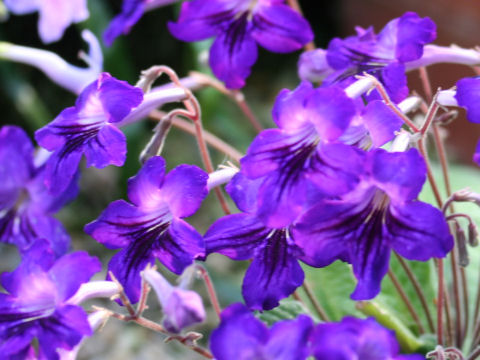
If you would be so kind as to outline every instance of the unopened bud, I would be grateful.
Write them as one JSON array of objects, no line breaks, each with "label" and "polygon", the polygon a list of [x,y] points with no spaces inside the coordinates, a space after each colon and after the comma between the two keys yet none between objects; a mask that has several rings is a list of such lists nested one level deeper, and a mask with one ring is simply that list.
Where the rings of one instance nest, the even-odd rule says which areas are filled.
[{"label": "unopened bud", "polygon": [[478,229],[475,223],[470,222],[468,228],[468,241],[470,246],[475,247],[478,245]]},{"label": "unopened bud", "polygon": [[154,270],[147,268],[142,273],[143,278],[150,284],[155,291],[162,307],[164,313],[163,324],[168,331],[174,333],[178,333],[184,328],[199,322],[203,322],[206,316],[201,297],[196,292],[172,286],[161,274]]},{"label": "unopened bud", "polygon": [[467,249],[466,244],[466,238],[464,230],[457,224],[456,227],[456,236],[457,244],[459,252],[459,262],[460,266],[465,267],[469,264],[469,258]]}]

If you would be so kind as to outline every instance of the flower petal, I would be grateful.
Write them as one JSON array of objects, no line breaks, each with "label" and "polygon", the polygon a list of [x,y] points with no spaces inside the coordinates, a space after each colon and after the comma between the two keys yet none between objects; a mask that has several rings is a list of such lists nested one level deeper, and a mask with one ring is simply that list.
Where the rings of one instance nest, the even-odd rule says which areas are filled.
[{"label": "flower petal", "polygon": [[209,228],[204,237],[207,255],[216,252],[224,255],[236,260],[244,260],[252,258],[256,249],[264,240],[268,236],[269,230],[261,223],[257,217],[245,214],[234,214],[222,217],[218,220]]},{"label": "flower petal", "polygon": [[227,26],[232,20],[236,14],[235,7],[235,1],[215,0],[204,1],[202,0],[192,0],[194,1],[183,2],[180,12],[180,16],[177,23],[169,22],[168,27],[169,31],[177,38],[184,41],[196,41],[206,39],[215,35]]},{"label": "flower petal", "polygon": [[317,88],[314,92],[308,99],[306,103],[309,119],[314,125],[321,139],[325,141],[332,141],[341,136],[348,126],[356,113],[354,101],[346,95],[342,88],[335,86],[330,86],[323,88]]},{"label": "flower petal", "polygon": [[41,330],[38,334],[39,346],[39,353],[40,357],[44,356],[49,359],[58,359],[57,348],[62,348],[70,350],[81,341],[83,337],[91,335],[93,332],[89,324],[87,315],[81,307],[70,305],[65,305],[56,309],[55,313],[51,316],[40,320],[38,325]]},{"label": "flower petal", "polygon": [[171,212],[175,217],[187,217],[193,215],[196,211],[200,207],[201,203],[208,193],[207,185],[208,175],[206,172],[194,165],[179,165],[168,173],[162,186],[161,191],[162,197],[168,205]]},{"label": "flower petal", "polygon": [[151,209],[157,208],[162,202],[160,198],[160,188],[162,187],[165,175],[165,161],[161,156],[156,156],[151,158],[145,163],[137,174],[128,180],[128,197],[132,203],[139,207]]},{"label": "flower petal", "polygon": [[286,230],[274,230],[257,250],[253,261],[246,272],[242,287],[242,293],[246,303],[247,307],[253,310],[268,310],[278,306],[280,300],[290,295],[303,283],[304,275],[303,271],[296,257],[298,250],[294,245],[289,245],[286,236]]},{"label": "flower petal", "polygon": [[210,340],[211,344],[210,346],[213,354],[217,360],[244,359],[258,359],[262,358],[262,345],[267,342],[269,335],[267,327],[261,322],[241,304],[236,303],[223,310],[221,316],[221,322],[219,327],[213,331]]},{"label": "flower petal", "polygon": [[396,201],[410,201],[416,198],[420,192],[426,179],[426,167],[423,159],[418,150],[413,148],[403,152],[388,152],[382,149],[377,149],[370,152],[367,161],[367,167],[369,170],[374,184],[387,193],[389,197]]},{"label": "flower petal", "polygon": [[[59,300],[64,301],[68,299],[75,294],[75,293],[82,284],[88,282],[93,275],[101,270],[102,266],[99,260],[95,257],[90,257],[86,251],[79,251],[67,254],[58,259],[50,269],[49,274],[55,282],[59,296]],[[82,271],[77,270],[82,269]]]},{"label": "flower petal", "polygon": [[297,12],[285,4],[267,4],[263,5],[260,3],[254,14],[252,19],[253,23],[252,36],[258,44],[270,51],[283,53],[298,50],[307,43],[313,40],[313,33],[308,22]]},{"label": "flower petal", "polygon": [[395,133],[403,126],[403,122],[383,101],[375,100],[370,102],[362,112],[362,120],[368,130],[374,147],[380,147],[395,137]]},{"label": "flower petal", "polygon": [[302,81],[298,87],[293,90],[283,89],[276,98],[272,113],[273,120],[279,128],[288,132],[297,130],[309,122],[308,112],[305,107],[308,97],[314,93],[313,85],[307,81]]},{"label": "flower petal", "polygon": [[256,43],[250,35],[246,30],[239,30],[239,34],[229,36],[228,32],[221,33],[214,42],[210,50],[210,55],[209,62],[213,72],[220,80],[224,81],[227,88],[232,89],[237,89],[245,86],[245,80],[250,74],[250,70],[257,58],[258,52]]},{"label": "flower petal", "polygon": [[431,205],[418,201],[404,204],[392,204],[387,212],[386,221],[387,230],[390,236],[390,243],[394,250],[407,259],[425,261],[433,257],[440,258],[444,258],[453,247],[454,242],[447,223],[441,211]]},{"label": "flower petal", "polygon": [[299,315],[296,319],[280,321],[274,324],[270,330],[270,338],[265,347],[265,353],[268,354],[267,358],[282,360],[305,360],[309,356],[310,350],[307,344],[310,334],[313,329],[313,322],[307,315]]},{"label": "flower petal", "polygon": [[132,242],[143,237],[153,235],[149,232],[153,231],[162,224],[167,224],[171,219],[171,215],[166,207],[163,209],[156,209],[156,211],[145,211],[134,206],[123,200],[118,200],[111,203],[102,213],[98,219],[88,224],[84,228],[85,232],[101,243],[108,247],[113,249],[126,246]]},{"label": "flower petal", "polygon": [[126,146],[126,137],[119,129],[112,125],[106,124],[98,131],[97,135],[89,140],[85,145],[84,151],[87,162],[87,167],[93,166],[97,168],[103,168],[109,165],[121,166],[125,163],[127,149]]}]

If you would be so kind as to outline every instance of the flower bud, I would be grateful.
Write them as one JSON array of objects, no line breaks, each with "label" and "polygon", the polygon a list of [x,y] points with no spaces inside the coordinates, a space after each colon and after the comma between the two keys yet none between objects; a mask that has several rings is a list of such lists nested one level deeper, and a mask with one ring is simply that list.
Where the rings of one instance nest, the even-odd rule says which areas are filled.
[{"label": "flower bud", "polygon": [[143,278],[152,286],[156,293],[162,307],[164,313],[163,324],[168,331],[174,333],[178,333],[184,328],[199,322],[203,322],[206,316],[201,297],[196,292],[172,286],[161,274],[154,270],[146,268],[143,272]]}]

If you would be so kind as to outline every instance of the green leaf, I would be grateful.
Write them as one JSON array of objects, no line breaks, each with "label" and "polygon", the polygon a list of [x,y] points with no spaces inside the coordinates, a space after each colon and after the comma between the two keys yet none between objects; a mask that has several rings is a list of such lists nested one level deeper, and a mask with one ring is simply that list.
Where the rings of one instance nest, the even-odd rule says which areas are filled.
[{"label": "green leaf", "polygon": [[355,307],[355,301],[350,299],[350,294],[353,292],[356,282],[349,265],[341,261],[337,261],[332,264],[323,268],[314,268],[306,265],[302,266],[306,274],[306,280],[312,289],[314,294],[329,317],[333,321],[340,321],[344,316],[349,315],[357,316],[361,315]]}]

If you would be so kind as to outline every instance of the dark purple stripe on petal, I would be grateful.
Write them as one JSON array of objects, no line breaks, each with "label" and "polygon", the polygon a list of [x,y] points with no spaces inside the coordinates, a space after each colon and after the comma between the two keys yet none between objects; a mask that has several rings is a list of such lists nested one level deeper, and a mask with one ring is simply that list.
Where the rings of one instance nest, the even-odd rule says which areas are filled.
[{"label": "dark purple stripe on petal", "polygon": [[297,257],[299,251],[295,245],[290,245],[290,241],[287,229],[273,230],[263,244],[256,251],[255,257],[245,276],[242,288],[242,292],[246,303],[249,308],[257,310],[267,310],[278,306],[280,300],[290,295],[303,283],[304,277],[304,273],[298,262]]}]

